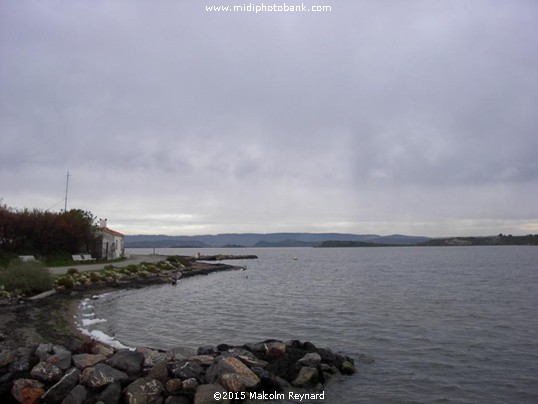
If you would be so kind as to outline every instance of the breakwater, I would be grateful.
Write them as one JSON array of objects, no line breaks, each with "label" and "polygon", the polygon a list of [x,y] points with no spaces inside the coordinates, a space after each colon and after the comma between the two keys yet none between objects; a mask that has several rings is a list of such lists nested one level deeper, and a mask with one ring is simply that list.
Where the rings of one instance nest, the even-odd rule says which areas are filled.
[{"label": "breakwater", "polygon": [[64,347],[52,344],[41,344],[28,348],[21,348],[0,354],[0,398],[2,403],[18,402],[23,403],[92,403],[100,401],[104,403],[149,403],[184,404],[227,403],[266,398],[324,398],[323,385],[336,374],[351,374],[356,371],[352,359],[323,348],[318,348],[310,342],[269,340],[236,346],[225,345],[199,347],[195,352],[180,348],[163,351],[140,347],[135,350],[116,350],[89,339],[76,351],[70,351]]}]

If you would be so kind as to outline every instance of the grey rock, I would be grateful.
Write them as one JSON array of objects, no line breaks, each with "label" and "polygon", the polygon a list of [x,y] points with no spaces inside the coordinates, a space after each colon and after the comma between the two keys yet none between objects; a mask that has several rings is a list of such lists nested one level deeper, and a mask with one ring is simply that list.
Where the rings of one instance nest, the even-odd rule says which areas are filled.
[{"label": "grey rock", "polygon": [[17,360],[17,356],[11,351],[3,351],[1,352],[0,353],[0,368],[9,365]]},{"label": "grey rock", "polygon": [[94,388],[98,388],[103,387],[109,384],[117,382],[121,384],[129,380],[129,376],[127,374],[102,363],[92,367],[84,369],[80,378],[81,383],[88,387]]},{"label": "grey rock", "polygon": [[168,375],[167,364],[163,362],[161,362],[156,364],[149,370],[148,375],[148,376],[156,379],[164,383],[169,379]]},{"label": "grey rock", "polygon": [[115,368],[123,371],[130,375],[136,376],[140,374],[142,369],[142,364],[144,360],[144,355],[140,352],[125,350],[118,352],[111,357],[108,361],[109,365]]},{"label": "grey rock", "polygon": [[343,374],[348,375],[352,374],[356,372],[356,370],[352,362],[346,360],[346,361],[343,362],[340,368],[340,372]]},{"label": "grey rock", "polygon": [[147,377],[138,379],[125,388],[124,393],[124,400],[126,404],[153,404],[162,401],[161,394],[163,390],[163,386],[162,383],[155,379]]},{"label": "grey rock", "polygon": [[12,363],[9,367],[9,371],[13,373],[14,375],[18,375],[27,374],[30,370],[30,363],[29,358],[25,357],[22,358]]},{"label": "grey rock", "polygon": [[[216,367],[218,372],[219,380],[222,384],[221,378],[222,380],[223,375],[231,373],[239,376],[246,389],[253,390],[260,384],[261,380],[257,375],[238,359],[233,357],[225,357],[217,363]],[[226,381],[231,381],[232,379],[227,378]]]},{"label": "grey rock", "polygon": [[191,404],[191,400],[187,397],[181,396],[170,396],[166,398],[165,403],[166,404]]},{"label": "grey rock", "polygon": [[62,370],[54,365],[46,362],[40,362],[32,368],[30,373],[31,377],[40,381],[48,383],[53,382],[58,382],[62,378],[63,374]]},{"label": "grey rock", "polygon": [[321,357],[318,353],[312,352],[307,354],[297,362],[297,365],[300,366],[317,367],[321,362]]},{"label": "grey rock", "polygon": [[[198,355],[196,350],[186,347],[177,347],[170,349],[167,353],[167,357],[169,361],[175,361],[184,360],[191,356]],[[198,353],[198,354],[202,354],[203,353]]]},{"label": "grey rock", "polygon": [[207,346],[202,346],[197,349],[197,355],[211,355],[217,353],[217,350],[215,346],[211,345],[205,345]]},{"label": "grey rock", "polygon": [[300,387],[311,386],[315,385],[319,379],[319,372],[317,368],[311,367],[302,367],[300,370],[298,375],[295,380],[292,381],[292,385]]},{"label": "grey rock", "polygon": [[80,370],[73,368],[68,370],[62,378],[46,392],[42,399],[46,402],[58,403],[62,401],[79,382]]},{"label": "grey rock", "polygon": [[91,367],[106,360],[106,356],[99,354],[79,354],[77,355],[73,355],[72,358],[73,363],[78,369],[82,370],[88,367]]},{"label": "grey rock", "polygon": [[177,394],[181,391],[183,387],[183,382],[179,379],[175,378],[167,381],[165,385],[165,389],[166,391],[169,395],[173,395]]},{"label": "grey rock", "polygon": [[230,400],[227,399],[215,400],[214,394],[217,392],[224,394],[227,391],[219,384],[206,384],[198,386],[194,400],[194,404],[217,404],[215,403],[224,404],[229,404]]},{"label": "grey rock", "polygon": [[71,366],[71,362],[72,356],[70,352],[68,351],[59,351],[59,352],[49,356],[47,359],[47,362],[56,366],[62,370],[66,370],[70,368]]},{"label": "grey rock", "polygon": [[167,362],[167,357],[166,353],[155,350],[149,348],[139,347],[135,351],[142,353],[144,357],[143,366],[146,367],[152,367],[159,363]]},{"label": "grey rock", "polygon": [[109,384],[99,395],[98,398],[105,404],[115,404],[120,402],[121,397],[122,389],[121,385],[117,382]]},{"label": "grey rock", "polygon": [[172,368],[172,373],[174,377],[179,378],[183,380],[190,378],[195,378],[200,379],[201,375],[204,373],[204,369],[202,367],[199,363],[187,360],[183,360],[181,361],[175,362]]},{"label": "grey rock", "polygon": [[196,390],[199,384],[197,380],[194,378],[191,378],[184,380],[182,383],[183,390],[192,391]]},{"label": "grey rock", "polygon": [[53,345],[49,343],[50,344],[39,344],[35,352],[38,357],[40,361],[45,361],[47,360],[49,355],[53,353]]},{"label": "grey rock", "polygon": [[62,404],[83,404],[87,397],[87,391],[85,387],[81,385],[77,385],[71,390],[61,403]]},{"label": "grey rock", "polygon": [[211,355],[196,355],[188,358],[189,361],[195,362],[201,365],[201,366],[205,366],[207,367],[213,364],[215,358]]}]

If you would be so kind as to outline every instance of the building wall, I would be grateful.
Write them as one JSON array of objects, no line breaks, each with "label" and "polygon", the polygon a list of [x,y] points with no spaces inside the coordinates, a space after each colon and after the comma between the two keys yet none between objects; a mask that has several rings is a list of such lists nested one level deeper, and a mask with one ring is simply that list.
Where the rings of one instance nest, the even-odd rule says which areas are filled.
[{"label": "building wall", "polygon": [[124,252],[124,248],[123,237],[115,235],[110,234],[103,230],[102,253],[102,257],[111,260],[119,258],[123,256]]}]

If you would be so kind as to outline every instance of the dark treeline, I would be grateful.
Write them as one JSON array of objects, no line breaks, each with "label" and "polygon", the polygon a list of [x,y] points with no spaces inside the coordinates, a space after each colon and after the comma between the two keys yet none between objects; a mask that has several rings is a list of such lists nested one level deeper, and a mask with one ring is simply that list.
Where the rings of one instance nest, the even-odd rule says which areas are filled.
[{"label": "dark treeline", "polygon": [[85,252],[92,253],[96,251],[99,244],[99,237],[95,223],[95,218],[91,213],[76,209],[65,212],[52,212],[35,209],[14,209],[0,204],[0,251],[3,255],[7,254],[20,255],[33,255],[43,257],[50,257]]},{"label": "dark treeline", "polygon": [[538,235],[532,235],[532,234],[521,236],[506,235],[500,234],[498,236],[482,237],[465,237],[447,238],[433,239],[420,244],[423,246],[451,246],[464,245],[484,246],[507,245],[538,245]]}]

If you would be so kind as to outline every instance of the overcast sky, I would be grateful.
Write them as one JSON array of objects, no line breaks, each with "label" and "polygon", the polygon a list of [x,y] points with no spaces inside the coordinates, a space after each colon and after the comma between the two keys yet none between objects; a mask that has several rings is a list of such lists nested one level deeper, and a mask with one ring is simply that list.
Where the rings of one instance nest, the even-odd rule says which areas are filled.
[{"label": "overcast sky", "polygon": [[[0,0],[0,200],[13,208],[64,209],[66,174],[70,172],[68,208],[80,208],[108,220],[109,227],[127,234],[193,235],[232,232],[339,232],[441,236],[538,233],[538,1],[526,0],[305,0],[305,6],[330,5],[331,12],[207,12],[206,5],[249,5],[241,0]],[[300,1],[288,0],[286,5],[300,5]]]}]

